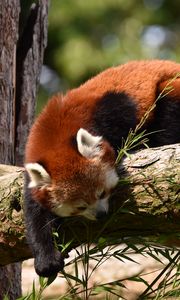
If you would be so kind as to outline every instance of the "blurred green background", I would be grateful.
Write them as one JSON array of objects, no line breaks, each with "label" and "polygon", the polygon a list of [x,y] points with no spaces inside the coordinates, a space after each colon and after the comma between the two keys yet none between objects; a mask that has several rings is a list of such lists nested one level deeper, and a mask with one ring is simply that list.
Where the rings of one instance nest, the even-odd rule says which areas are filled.
[{"label": "blurred green background", "polygon": [[41,82],[38,105],[38,111],[43,106],[48,97],[52,94],[58,91],[65,91],[80,84],[92,76],[108,67],[117,65],[135,59],[148,59],[157,58],[174,60],[179,61],[180,57],[180,0],[114,0],[51,0],[49,15],[49,25],[48,46],[45,53],[44,65],[41,76]]}]

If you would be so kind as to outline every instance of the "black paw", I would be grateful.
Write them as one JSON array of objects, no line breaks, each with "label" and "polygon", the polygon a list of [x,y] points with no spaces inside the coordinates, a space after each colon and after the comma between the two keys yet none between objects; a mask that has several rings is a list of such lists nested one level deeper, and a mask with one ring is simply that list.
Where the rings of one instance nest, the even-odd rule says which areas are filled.
[{"label": "black paw", "polygon": [[60,252],[58,251],[56,251],[53,256],[52,253],[50,256],[40,255],[35,257],[35,263],[34,261],[36,273],[40,276],[45,277],[50,277],[56,275],[58,272],[63,270],[64,266],[64,259]]}]

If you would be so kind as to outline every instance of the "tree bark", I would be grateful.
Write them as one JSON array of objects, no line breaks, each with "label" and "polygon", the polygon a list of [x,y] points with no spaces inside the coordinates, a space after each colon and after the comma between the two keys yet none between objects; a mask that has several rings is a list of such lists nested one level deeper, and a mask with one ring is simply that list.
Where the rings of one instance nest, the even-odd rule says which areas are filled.
[{"label": "tree bark", "polygon": [[16,121],[15,132],[16,136],[15,153],[15,165],[22,165],[24,157],[24,153],[25,145],[29,131],[32,125],[34,119],[38,84],[39,82],[41,69],[43,63],[44,53],[47,43],[48,15],[49,0],[39,0],[37,4],[34,3],[31,7],[28,19],[27,20],[22,34],[18,42],[17,52],[16,85]]},{"label": "tree bark", "polygon": [[14,164],[15,159],[14,156],[15,134],[14,128],[15,122],[15,87],[16,75],[15,77],[16,69],[16,48],[18,37],[18,33],[20,6],[20,2],[17,0],[7,1],[9,0],[0,0],[0,162],[7,164]]},{"label": "tree bark", "polygon": [[[70,248],[77,246],[88,241],[96,242],[100,237],[104,237],[110,242],[115,241],[119,244],[125,237],[137,238],[140,236],[151,242],[172,246],[180,246],[180,196],[180,144],[151,149],[145,149],[137,152],[124,159],[122,163],[118,166],[120,181],[115,193],[110,201],[110,207],[111,213],[107,218],[98,222],[89,221],[82,218],[65,218],[63,223],[60,228],[59,233],[60,244],[72,241]],[[23,212],[23,197],[22,193],[23,181],[23,170],[15,167],[0,165],[0,196],[2,200],[0,204],[0,216],[1,220],[0,235],[0,264],[2,265],[25,259],[31,257],[31,253],[26,244],[24,231]]]},{"label": "tree bark", "polygon": [[[48,0],[39,0],[38,3],[32,5],[26,23],[26,27],[19,25],[19,20],[21,9],[21,4],[20,0],[0,0],[0,162],[6,164],[15,164],[22,165],[25,142],[35,113],[35,100],[37,89],[43,58],[44,51],[47,40],[47,30]],[[7,295],[10,300],[17,299],[21,294],[21,264],[18,263],[0,268],[0,299]],[[8,231],[11,232],[11,227]],[[20,30],[22,34],[20,36]]]},{"label": "tree bark", "polygon": [[[20,8],[20,2],[15,0],[10,1],[6,0],[0,0],[0,56],[0,96],[0,162],[8,164],[14,164],[15,160],[14,152],[15,142],[15,102],[16,60],[16,51],[18,36],[18,27]],[[0,268],[0,299],[3,299],[4,295],[8,295],[11,300],[15,299],[21,295],[21,262]]]}]

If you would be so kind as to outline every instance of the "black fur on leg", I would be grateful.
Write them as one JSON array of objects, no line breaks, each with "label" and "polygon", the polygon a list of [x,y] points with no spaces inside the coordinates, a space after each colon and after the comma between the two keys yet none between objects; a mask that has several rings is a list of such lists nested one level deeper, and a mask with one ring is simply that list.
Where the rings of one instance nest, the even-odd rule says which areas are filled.
[{"label": "black fur on leg", "polygon": [[64,265],[64,261],[63,257],[59,251],[55,249],[52,233],[52,228],[54,224],[54,220],[56,217],[49,212],[32,199],[31,191],[28,187],[29,179],[27,173],[25,176],[24,199],[25,198],[24,204],[25,212],[26,234],[27,240],[33,255],[35,259],[35,268],[38,275],[45,277],[53,276],[63,269]]},{"label": "black fur on leg", "polygon": [[50,277],[56,275],[58,272],[63,270],[64,266],[64,260],[61,254],[58,250],[55,250],[51,253],[42,253],[42,252],[37,255],[36,255],[34,264],[35,266],[36,273],[40,276],[46,277]]}]

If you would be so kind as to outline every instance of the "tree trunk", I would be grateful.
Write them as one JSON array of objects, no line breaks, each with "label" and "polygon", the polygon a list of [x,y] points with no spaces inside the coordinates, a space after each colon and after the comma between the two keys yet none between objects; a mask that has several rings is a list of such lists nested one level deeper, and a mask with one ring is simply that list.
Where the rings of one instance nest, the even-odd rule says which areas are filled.
[{"label": "tree trunk", "polygon": [[15,99],[16,63],[16,51],[18,36],[18,29],[20,8],[20,4],[18,0],[0,0],[0,62],[0,103],[0,162],[7,164],[14,164],[15,160],[14,154],[15,136]]},{"label": "tree trunk", "polygon": [[[130,237],[134,239],[140,236],[154,243],[159,243],[164,245],[175,246],[180,245],[180,240],[179,236],[180,228],[180,194],[180,144],[175,145],[170,145],[158,148],[141,150],[124,159],[122,164],[118,166],[120,181],[115,193],[110,201],[111,205],[111,213],[105,220],[97,222],[88,221],[82,218],[65,218],[59,230],[60,243],[65,243],[72,240],[70,247],[74,247],[86,242],[88,237],[88,241],[96,242],[101,236],[105,237],[109,242],[116,241],[118,244],[123,238]],[[22,193],[23,179],[23,170],[15,167],[0,165],[0,196],[2,200],[0,206],[1,217],[0,240],[0,264],[2,265],[25,259],[31,257],[31,253],[26,244],[24,233],[23,213],[22,209],[23,197]]]},{"label": "tree trunk", "polygon": [[[20,9],[20,4],[18,0],[7,1],[1,0],[0,9],[1,14],[0,21],[0,51],[1,55],[0,62],[1,82],[0,95],[0,110],[1,114],[0,119],[0,162],[5,163],[14,164],[15,160],[14,154],[15,136],[15,130],[14,132],[15,124],[15,85],[16,77],[15,79],[16,61],[16,48],[18,36],[18,24]],[[21,263],[17,263],[0,268],[0,299],[3,299],[4,295],[8,295],[11,299],[15,299],[21,295]]]},{"label": "tree trunk", "polygon": [[40,74],[43,62],[44,53],[47,43],[48,15],[49,0],[39,0],[38,4],[34,4],[31,6],[30,13],[25,26],[23,33],[18,41],[17,56],[16,81],[16,129],[15,127],[16,134],[15,157],[15,165],[22,165],[23,160],[24,156],[24,149],[28,134],[33,122],[35,114],[35,109],[38,85],[40,77]]},{"label": "tree trunk", "polygon": [[[30,10],[25,26],[20,26],[19,21],[21,6],[20,0],[0,0],[0,162],[6,164],[15,164],[22,165],[25,141],[35,113],[35,100],[41,67],[42,65],[44,49],[46,45],[47,37],[47,28],[48,0],[39,0],[37,4],[33,4]],[[0,269],[0,300],[5,294],[11,300],[17,299],[21,294],[21,263],[6,266]],[[19,34],[19,27],[21,27],[22,35]],[[7,185],[7,190],[10,188]]]}]

